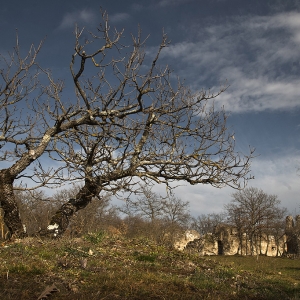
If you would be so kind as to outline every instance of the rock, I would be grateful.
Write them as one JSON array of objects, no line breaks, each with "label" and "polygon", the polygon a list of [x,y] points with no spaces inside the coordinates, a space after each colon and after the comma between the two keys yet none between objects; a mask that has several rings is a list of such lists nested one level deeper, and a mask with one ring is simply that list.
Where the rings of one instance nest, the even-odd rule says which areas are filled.
[{"label": "rock", "polygon": [[200,234],[197,231],[193,230],[187,230],[182,234],[180,235],[175,239],[174,248],[179,250],[181,251],[185,249],[186,245],[190,242],[200,238]]}]

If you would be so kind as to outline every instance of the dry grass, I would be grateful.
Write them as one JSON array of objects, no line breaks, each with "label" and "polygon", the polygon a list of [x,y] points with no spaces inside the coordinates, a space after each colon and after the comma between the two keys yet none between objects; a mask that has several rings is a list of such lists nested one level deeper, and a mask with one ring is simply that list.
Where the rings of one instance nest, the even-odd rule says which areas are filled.
[{"label": "dry grass", "polygon": [[179,252],[156,244],[145,238],[128,239],[120,237],[114,237],[99,233],[87,236],[82,239],[65,239],[43,241],[36,238],[28,238],[16,243],[5,243],[0,248],[0,299],[4,300],[9,299],[38,299],[48,286],[54,285],[59,291],[46,293],[48,299],[107,299],[257,299],[300,299],[300,260],[262,257],[242,257],[236,256],[200,257],[195,254]]}]

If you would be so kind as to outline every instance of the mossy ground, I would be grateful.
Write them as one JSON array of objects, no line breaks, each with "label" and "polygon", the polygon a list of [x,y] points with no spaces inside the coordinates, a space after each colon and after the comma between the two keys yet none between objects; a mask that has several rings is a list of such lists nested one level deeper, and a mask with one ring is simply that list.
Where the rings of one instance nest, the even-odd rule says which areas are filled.
[{"label": "mossy ground", "polygon": [[300,260],[283,258],[229,256],[200,257],[196,254],[180,252],[164,246],[160,246],[145,238],[128,239],[123,237],[114,237],[106,235],[102,232],[79,239],[41,240],[37,238],[27,238],[21,241],[12,243],[3,243],[0,249],[0,299],[4,300],[9,299],[38,299],[47,286],[54,284],[60,291],[55,292],[44,299],[107,299],[257,299],[300,299]]}]

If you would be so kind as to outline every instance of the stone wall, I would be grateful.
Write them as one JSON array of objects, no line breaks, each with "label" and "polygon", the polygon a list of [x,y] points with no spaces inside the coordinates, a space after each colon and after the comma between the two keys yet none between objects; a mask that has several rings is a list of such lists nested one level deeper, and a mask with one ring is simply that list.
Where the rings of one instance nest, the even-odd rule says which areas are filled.
[{"label": "stone wall", "polygon": [[178,235],[174,244],[174,248],[181,251],[185,249],[188,243],[198,239],[200,238],[200,234],[197,231],[193,230],[188,230],[182,234]]},{"label": "stone wall", "polygon": [[212,233],[206,234],[201,236],[199,233],[194,230],[190,230],[178,238],[174,245],[175,248],[179,250],[191,251],[195,251],[202,255],[258,255],[260,254],[268,256],[278,256],[287,255],[300,256],[300,214],[295,219],[291,216],[286,217],[286,221],[285,234],[281,237],[276,239],[275,236],[263,234],[258,241],[252,243],[252,249],[250,249],[251,244],[248,237],[245,233],[239,236],[235,227],[226,225],[220,225],[216,227]]},{"label": "stone wall", "polygon": [[213,233],[207,234],[188,242],[184,248],[185,251],[195,251],[199,253],[199,255],[237,255],[235,254],[244,255],[254,255],[261,254],[269,256],[279,256],[283,255],[286,251],[286,237],[285,235],[278,241],[272,236],[263,235],[258,243],[256,243],[254,248],[251,252],[250,246],[249,239],[245,233],[240,237],[239,237],[235,228],[228,226],[222,225],[217,227]]},{"label": "stone wall", "polygon": [[218,242],[218,254],[231,255],[239,254],[240,255],[260,255],[260,254],[268,256],[281,256],[286,250],[286,236],[284,235],[280,238],[277,241],[274,236],[270,235],[262,234],[257,240],[250,243],[249,236],[244,233],[239,237],[238,232],[234,227],[224,226],[220,226],[215,229],[214,234]]},{"label": "stone wall", "polygon": [[287,245],[286,253],[287,255],[291,255],[300,256],[300,215],[297,215],[295,219],[295,223],[292,216],[288,216],[286,219],[286,226],[285,230],[287,239],[286,243]]}]

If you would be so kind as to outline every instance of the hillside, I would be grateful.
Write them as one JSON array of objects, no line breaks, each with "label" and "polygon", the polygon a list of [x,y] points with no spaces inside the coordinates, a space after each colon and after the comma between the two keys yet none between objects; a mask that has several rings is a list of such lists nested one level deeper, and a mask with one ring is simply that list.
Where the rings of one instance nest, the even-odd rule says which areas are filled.
[{"label": "hillside", "polygon": [[106,299],[255,299],[300,299],[300,260],[283,258],[227,256],[199,257],[197,254],[180,252],[167,247],[158,245],[146,238],[129,239],[121,236],[112,236],[101,232],[87,235],[82,238],[72,239],[63,238],[59,240],[42,240],[38,238],[27,238],[21,241],[3,243],[0,248],[0,299],[5,300],[26,299]]}]

